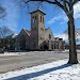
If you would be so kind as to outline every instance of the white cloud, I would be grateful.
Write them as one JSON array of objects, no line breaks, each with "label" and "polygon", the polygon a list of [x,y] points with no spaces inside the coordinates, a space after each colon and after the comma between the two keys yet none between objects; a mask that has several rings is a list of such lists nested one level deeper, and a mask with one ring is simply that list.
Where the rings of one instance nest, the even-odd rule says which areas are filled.
[{"label": "white cloud", "polygon": [[80,18],[80,2],[79,2],[75,4],[74,7],[74,17],[75,19]]},{"label": "white cloud", "polygon": [[68,35],[67,35],[63,33],[63,34],[56,35],[55,37],[64,38],[62,39],[66,41],[67,39],[68,41]]},{"label": "white cloud", "polygon": [[55,23],[56,21],[62,18],[62,16],[60,15],[57,16],[48,21],[49,24]]},{"label": "white cloud", "polygon": [[[68,19],[64,12],[63,12],[57,16],[52,18],[52,19],[48,21],[48,25],[49,23],[50,25],[54,23],[59,20],[63,21],[59,24],[63,24],[68,21]],[[80,18],[80,2],[79,2],[75,4],[74,7],[74,18],[76,19]]]},{"label": "white cloud", "polygon": [[52,19],[48,21],[48,25],[49,23],[50,25],[54,23],[59,20],[62,20],[61,24],[63,24],[63,23],[68,21],[68,19],[64,12],[60,13],[62,14],[57,15],[57,16],[52,18]]},{"label": "white cloud", "polygon": [[[54,36],[56,37],[63,38],[63,40],[67,40],[68,38],[68,33],[64,33]],[[80,39],[80,29],[77,29],[75,33],[76,37],[76,39]]]},{"label": "white cloud", "polygon": [[[57,35],[59,34],[55,35],[55,37],[63,38],[64,41],[68,42],[68,34],[67,33],[63,33],[61,34]],[[76,44],[80,44],[80,29],[76,29],[76,33],[75,31],[76,37]]]}]

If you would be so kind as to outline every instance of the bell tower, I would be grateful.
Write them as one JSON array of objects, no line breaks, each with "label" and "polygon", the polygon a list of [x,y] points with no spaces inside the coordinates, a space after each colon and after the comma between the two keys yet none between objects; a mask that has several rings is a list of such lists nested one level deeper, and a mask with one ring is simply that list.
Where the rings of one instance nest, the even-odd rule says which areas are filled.
[{"label": "bell tower", "polygon": [[40,49],[40,45],[43,43],[44,39],[45,31],[45,27],[44,22],[45,24],[44,19],[44,17],[45,13],[41,12],[43,11],[37,10],[35,11],[34,11],[30,13],[31,15],[31,49]]}]

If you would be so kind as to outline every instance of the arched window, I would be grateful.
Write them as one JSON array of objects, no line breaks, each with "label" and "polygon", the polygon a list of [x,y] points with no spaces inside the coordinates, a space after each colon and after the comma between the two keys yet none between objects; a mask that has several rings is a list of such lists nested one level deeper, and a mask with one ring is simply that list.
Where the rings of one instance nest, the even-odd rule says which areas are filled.
[{"label": "arched window", "polygon": [[44,16],[43,18],[43,24],[44,22]]},{"label": "arched window", "polygon": [[33,44],[34,48],[36,48],[36,44],[35,43]]},{"label": "arched window", "polygon": [[42,40],[42,36],[40,36],[40,40]]},{"label": "arched window", "polygon": [[33,24],[35,20],[33,16],[32,21]]},{"label": "arched window", "polygon": [[35,23],[37,20],[37,16],[35,16]]},{"label": "arched window", "polygon": [[37,16],[35,16],[35,21],[37,18]]},{"label": "arched window", "polygon": [[45,28],[41,27],[41,31],[44,31],[44,29]]},{"label": "arched window", "polygon": [[49,33],[49,39],[51,39],[51,35]]},{"label": "arched window", "polygon": [[36,30],[36,26],[34,29]]},{"label": "arched window", "polygon": [[40,16],[40,22],[42,22],[42,16]]}]

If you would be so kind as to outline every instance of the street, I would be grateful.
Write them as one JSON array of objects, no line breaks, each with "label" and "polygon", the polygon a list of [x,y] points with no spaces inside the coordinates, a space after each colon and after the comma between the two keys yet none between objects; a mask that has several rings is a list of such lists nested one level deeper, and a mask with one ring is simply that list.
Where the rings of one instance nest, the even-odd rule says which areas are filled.
[{"label": "street", "polygon": [[[51,62],[57,60],[68,59],[68,51],[58,52],[60,51],[32,51],[34,52],[31,51],[29,52],[19,52],[21,53],[17,52],[15,53],[14,54],[17,54],[15,55],[4,55],[0,54],[0,73],[2,73],[10,71],[24,68],[29,67],[35,66],[46,63]],[[80,51],[78,51],[78,58],[80,61]],[[9,53],[7,54],[13,54],[13,53]]]}]

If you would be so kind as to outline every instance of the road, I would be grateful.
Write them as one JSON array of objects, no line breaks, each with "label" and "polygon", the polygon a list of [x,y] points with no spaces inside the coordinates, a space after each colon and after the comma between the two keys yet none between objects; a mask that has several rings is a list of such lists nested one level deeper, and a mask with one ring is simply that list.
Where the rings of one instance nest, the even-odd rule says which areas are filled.
[{"label": "road", "polygon": [[[17,55],[2,55],[4,56],[0,55],[0,73],[2,73],[15,70],[24,68],[29,67],[30,67],[42,64],[50,62],[57,60],[68,59],[68,51],[61,52],[55,51],[35,51],[31,52],[32,51],[28,52],[23,52],[17,53],[19,52],[15,53]],[[78,52],[78,58],[80,61],[80,52]],[[10,53],[8,54],[12,54],[14,53]]]}]

